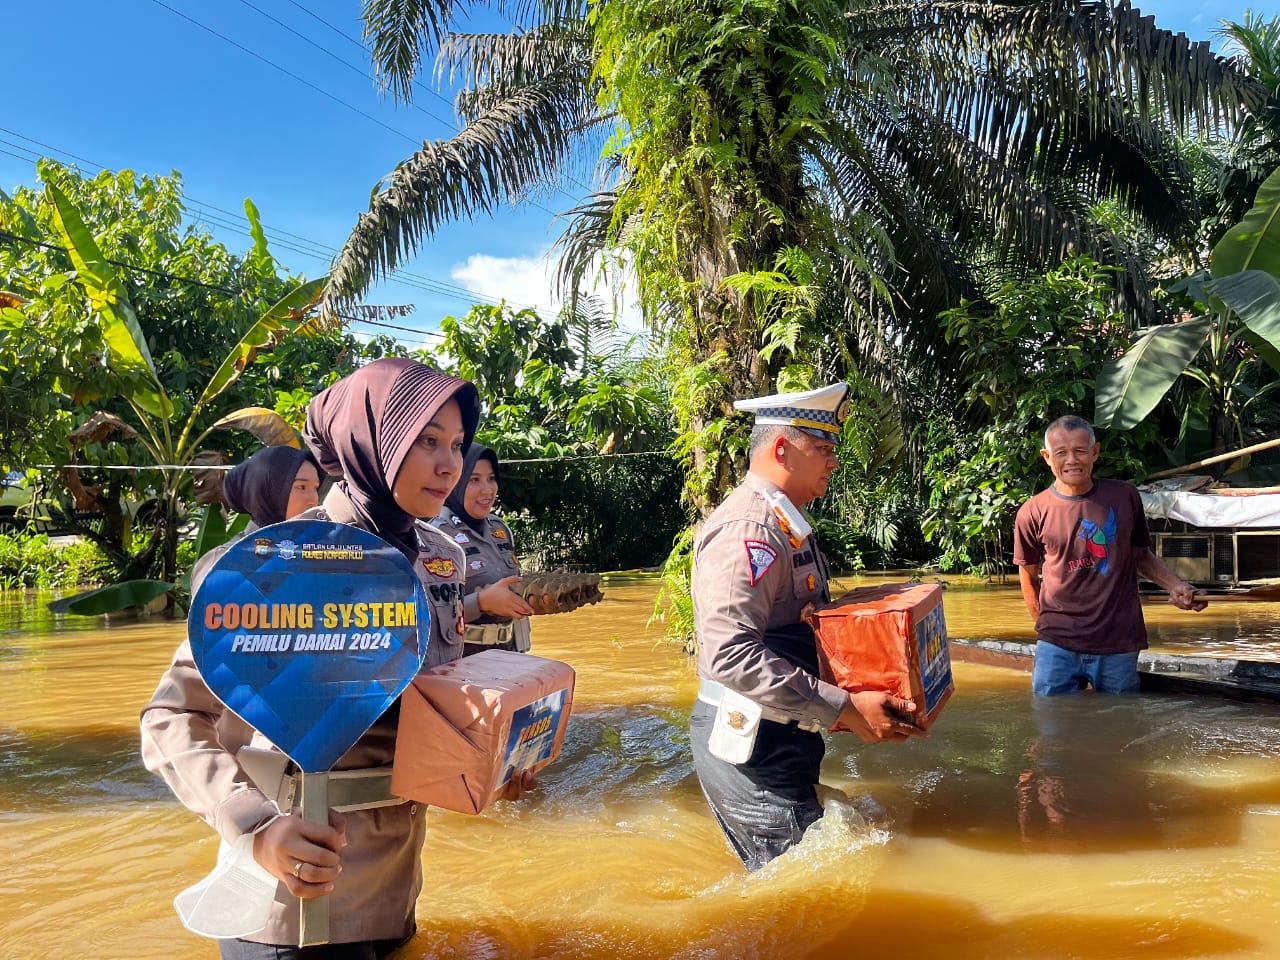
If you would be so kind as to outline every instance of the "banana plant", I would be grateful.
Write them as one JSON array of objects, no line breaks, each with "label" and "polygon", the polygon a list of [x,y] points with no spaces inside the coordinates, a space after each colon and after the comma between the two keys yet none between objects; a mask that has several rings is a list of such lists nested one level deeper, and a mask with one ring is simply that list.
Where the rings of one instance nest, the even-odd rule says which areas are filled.
[{"label": "banana plant", "polygon": [[[1207,405],[1213,447],[1223,449],[1229,442],[1244,443],[1244,425],[1253,405],[1280,386],[1280,168],[1263,183],[1247,216],[1225,234],[1213,251],[1209,276],[1201,274],[1186,278],[1180,286],[1203,311],[1200,315],[1145,330],[1125,353],[1105,366],[1096,380],[1095,423],[1099,427],[1130,429],[1147,417],[1182,376],[1198,384]],[[1270,368],[1271,378],[1259,388],[1253,373],[1259,362]]]},{"label": "banana plant", "polygon": [[[72,597],[61,606],[70,612],[101,612],[117,599],[133,606],[139,597],[156,593],[158,583],[174,584],[178,533],[183,519],[182,492],[187,480],[183,468],[189,467],[214,429],[241,429],[249,432],[266,444],[300,445],[295,430],[274,411],[261,407],[247,407],[225,414],[203,430],[199,428],[220,396],[238,380],[260,351],[269,350],[290,337],[313,335],[321,331],[314,310],[327,278],[301,283],[263,313],[215,370],[184,420],[175,419],[176,405],[159,378],[144,335],[125,288],[111,262],[107,260],[73,202],[52,182],[44,186],[52,207],[54,226],[75,267],[75,282],[87,298],[97,316],[107,348],[105,363],[120,379],[119,397],[127,403],[136,421],[136,442],[143,446],[151,463],[169,468],[161,471],[161,491],[157,504],[157,536],[161,537],[162,579],[109,592],[88,603],[77,604]],[[255,255],[265,255],[265,238],[255,233]],[[246,204],[252,222],[258,211]]]}]

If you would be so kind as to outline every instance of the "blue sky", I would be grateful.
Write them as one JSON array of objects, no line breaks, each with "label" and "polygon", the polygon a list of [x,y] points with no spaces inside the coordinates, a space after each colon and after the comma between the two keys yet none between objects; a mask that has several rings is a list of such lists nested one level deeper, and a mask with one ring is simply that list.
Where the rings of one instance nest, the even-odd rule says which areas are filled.
[{"label": "blue sky", "polygon": [[[276,258],[294,271],[318,277],[347,235],[378,181],[426,139],[447,137],[457,130],[450,98],[434,95],[432,77],[426,77],[412,105],[398,105],[377,92],[360,44],[359,0],[69,0],[26,2],[5,5],[6,43],[0,65],[0,188],[36,184],[34,158],[45,154],[88,170],[130,168],[143,173],[182,172],[191,217],[235,251],[250,246],[242,201],[250,196],[260,210]],[[450,225],[425,243],[418,256],[392,279],[369,293],[366,303],[415,305],[414,314],[391,322],[420,332],[388,331],[411,347],[430,346],[441,317],[464,312],[477,299],[551,308],[544,256],[562,228],[552,214],[569,209],[584,191],[576,187],[490,218]],[[1212,39],[1221,19],[1241,19],[1248,4],[1235,0],[1150,0],[1136,4],[1162,27],[1187,33],[1192,39]],[[358,324],[356,333],[371,334],[376,328]]]}]

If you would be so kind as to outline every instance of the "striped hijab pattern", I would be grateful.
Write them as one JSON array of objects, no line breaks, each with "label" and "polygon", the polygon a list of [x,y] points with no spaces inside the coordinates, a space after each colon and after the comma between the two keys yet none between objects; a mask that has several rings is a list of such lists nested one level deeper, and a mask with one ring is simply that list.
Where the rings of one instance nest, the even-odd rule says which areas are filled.
[{"label": "striped hijab pattern", "polygon": [[368,529],[400,547],[411,557],[416,554],[412,533],[414,519],[396,504],[391,490],[412,444],[445,402],[452,398],[459,403],[464,429],[464,452],[469,448],[479,420],[480,400],[473,384],[405,358],[384,358],[368,364],[320,393],[310,403],[304,430],[305,440],[327,474],[343,477],[339,485]]}]

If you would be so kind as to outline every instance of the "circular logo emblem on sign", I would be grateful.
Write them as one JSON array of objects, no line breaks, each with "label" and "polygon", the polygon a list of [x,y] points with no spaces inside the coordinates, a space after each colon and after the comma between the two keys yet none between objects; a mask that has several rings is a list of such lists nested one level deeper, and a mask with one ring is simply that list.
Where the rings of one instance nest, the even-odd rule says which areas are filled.
[{"label": "circular logo emblem on sign", "polygon": [[430,610],[423,585],[402,552],[360,528],[324,520],[294,520],[266,527],[231,545],[211,567],[194,596],[188,619],[188,635],[196,664],[207,686],[224,704],[293,759],[306,773],[327,771],[391,705],[421,668],[429,636]]}]

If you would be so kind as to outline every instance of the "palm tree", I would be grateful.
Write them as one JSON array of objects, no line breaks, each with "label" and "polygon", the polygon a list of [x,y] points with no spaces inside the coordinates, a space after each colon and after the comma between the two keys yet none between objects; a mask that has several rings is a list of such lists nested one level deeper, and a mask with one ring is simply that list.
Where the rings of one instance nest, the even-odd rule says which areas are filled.
[{"label": "palm tree", "polygon": [[782,0],[606,0],[591,7],[563,0],[534,1],[517,12],[530,26],[507,35],[456,35],[446,28],[460,4],[442,0],[365,0],[366,34],[379,75],[394,95],[405,98],[430,49],[438,50],[442,70],[463,83],[458,107],[467,124],[454,139],[429,143],[394,170],[354,229],[331,271],[330,300],[354,296],[446,223],[525,198],[562,178],[607,131],[612,137],[596,163],[597,190],[573,210],[562,244],[562,275],[569,291],[601,250],[630,255],[648,317],[683,352],[677,409],[694,473],[690,499],[705,512],[733,480],[736,430],[726,424],[730,398],[860,369],[891,390],[901,385],[883,372],[905,365],[944,375],[950,362],[935,318],[962,297],[978,298],[987,274],[1034,270],[1081,251],[1123,268],[1121,292],[1134,319],[1153,312],[1140,268],[1123,243],[1088,215],[1098,199],[1114,199],[1146,222],[1170,230],[1198,217],[1171,134],[1235,123],[1266,99],[1256,82],[1201,44],[1163,30],[1125,3],[1084,0]]},{"label": "palm tree", "polygon": [[1267,20],[1246,11],[1242,22],[1224,21],[1220,35],[1237,48],[1231,62],[1240,70],[1255,79],[1265,95],[1264,102],[1247,117],[1226,152],[1218,186],[1223,199],[1216,230],[1210,241],[1216,242],[1228,225],[1236,223],[1244,216],[1263,182],[1280,163],[1280,16]]}]

